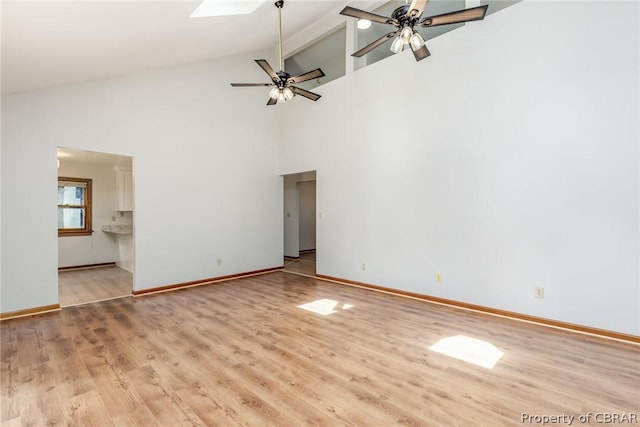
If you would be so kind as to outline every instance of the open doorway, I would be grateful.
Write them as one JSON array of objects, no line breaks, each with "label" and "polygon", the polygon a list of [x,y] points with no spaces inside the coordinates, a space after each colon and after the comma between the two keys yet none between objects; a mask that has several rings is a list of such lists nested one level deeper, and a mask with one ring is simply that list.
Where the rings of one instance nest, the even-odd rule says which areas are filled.
[{"label": "open doorway", "polygon": [[303,172],[284,176],[284,260],[285,271],[311,276],[315,276],[316,270],[316,171]]},{"label": "open doorway", "polygon": [[58,148],[58,282],[59,303],[62,307],[128,296],[132,293],[134,277],[133,238],[134,227],[133,208],[133,158],[125,156],[63,148]]}]

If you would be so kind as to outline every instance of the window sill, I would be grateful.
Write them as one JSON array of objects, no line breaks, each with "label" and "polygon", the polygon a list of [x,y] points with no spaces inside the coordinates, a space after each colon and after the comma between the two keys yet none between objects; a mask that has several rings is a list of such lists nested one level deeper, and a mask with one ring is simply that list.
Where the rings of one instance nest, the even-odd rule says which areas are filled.
[{"label": "window sill", "polygon": [[58,237],[82,236],[89,236],[93,234],[93,230],[89,231],[59,231],[58,233]]}]

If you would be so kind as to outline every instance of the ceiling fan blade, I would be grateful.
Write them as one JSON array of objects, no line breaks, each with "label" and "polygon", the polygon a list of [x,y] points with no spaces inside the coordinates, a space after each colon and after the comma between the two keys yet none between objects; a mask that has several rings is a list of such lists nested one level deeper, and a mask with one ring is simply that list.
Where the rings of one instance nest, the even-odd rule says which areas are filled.
[{"label": "ceiling fan blade", "polygon": [[471,8],[443,14],[424,18],[419,24],[424,27],[430,27],[472,21],[480,20],[484,19],[488,5],[484,5],[477,7]]},{"label": "ceiling fan blade", "polygon": [[277,99],[275,99],[271,97],[270,96],[266,105],[269,106],[278,104],[277,103]]},{"label": "ceiling fan blade", "polygon": [[293,86],[290,86],[290,88],[295,94],[300,95],[313,101],[317,101],[321,96],[321,95],[308,91],[304,89]]},{"label": "ceiling fan blade", "polygon": [[400,25],[396,19],[390,17],[386,17],[369,12],[351,7],[347,5],[340,13],[340,14],[351,17],[368,20],[373,22],[385,24],[389,24],[397,26]]},{"label": "ceiling fan blade", "polygon": [[366,54],[384,43],[388,40],[395,37],[400,31],[394,31],[385,35],[373,42],[361,49],[353,53],[351,56],[360,57]]},{"label": "ceiling fan blade", "polygon": [[415,56],[416,61],[420,61],[430,56],[430,53],[425,44],[422,47],[416,50],[413,50],[414,58]]},{"label": "ceiling fan blade", "polygon": [[273,83],[231,83],[231,86],[234,87],[250,87],[269,86],[273,86]]},{"label": "ceiling fan blade", "polygon": [[299,83],[318,78],[325,76],[324,72],[319,68],[314,70],[292,77],[288,80],[291,83]]},{"label": "ceiling fan blade", "polygon": [[279,81],[279,78],[273,69],[266,60],[262,59],[255,60],[255,62],[275,81]]},{"label": "ceiling fan blade", "polygon": [[411,4],[407,13],[407,15],[410,19],[414,19],[419,17],[421,15],[425,8],[429,0],[413,0]]}]

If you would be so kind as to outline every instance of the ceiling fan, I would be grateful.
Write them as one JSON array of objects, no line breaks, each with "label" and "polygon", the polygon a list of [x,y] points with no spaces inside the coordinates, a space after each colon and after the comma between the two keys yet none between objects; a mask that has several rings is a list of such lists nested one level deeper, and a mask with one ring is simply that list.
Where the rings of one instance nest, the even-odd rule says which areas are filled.
[{"label": "ceiling fan", "polygon": [[423,38],[414,28],[414,26],[429,27],[459,23],[484,19],[488,5],[481,6],[460,10],[439,15],[420,18],[429,0],[412,0],[411,4],[406,0],[405,4],[395,9],[391,17],[387,17],[347,6],[339,13],[343,15],[373,22],[392,25],[397,29],[392,31],[352,54],[355,57],[361,57],[392,38],[394,39],[390,48],[393,53],[399,53],[403,51],[405,45],[409,44],[417,61],[424,59],[430,55]]},{"label": "ceiling fan", "polygon": [[294,76],[292,76],[284,70],[282,54],[282,21],[281,14],[284,0],[279,0],[274,3],[278,9],[279,25],[279,63],[280,71],[275,72],[266,59],[259,59],[254,61],[270,76],[272,83],[230,83],[234,87],[247,87],[262,86],[273,87],[270,92],[267,105],[273,105],[287,101],[291,99],[296,95],[300,95],[313,101],[316,101],[322,96],[313,92],[292,85],[325,76],[324,72],[320,68]]}]

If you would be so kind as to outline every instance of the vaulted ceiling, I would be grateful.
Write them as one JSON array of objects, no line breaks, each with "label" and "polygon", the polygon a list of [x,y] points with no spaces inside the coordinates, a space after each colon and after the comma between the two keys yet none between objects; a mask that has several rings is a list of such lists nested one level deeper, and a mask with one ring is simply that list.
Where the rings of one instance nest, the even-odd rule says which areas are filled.
[{"label": "vaulted ceiling", "polygon": [[[188,18],[198,5],[199,1],[184,0],[176,1],[98,1],[86,0],[64,1],[3,1],[1,11],[2,93],[6,94],[115,76],[149,69],[218,58],[260,50],[274,48],[277,42],[277,14],[272,1],[267,1],[252,14],[220,17]],[[287,0],[283,12],[283,28],[285,35],[291,36],[309,24],[329,14],[336,13],[348,2],[329,0],[318,1],[298,0]],[[371,2],[352,1],[348,3],[364,5]]]}]

